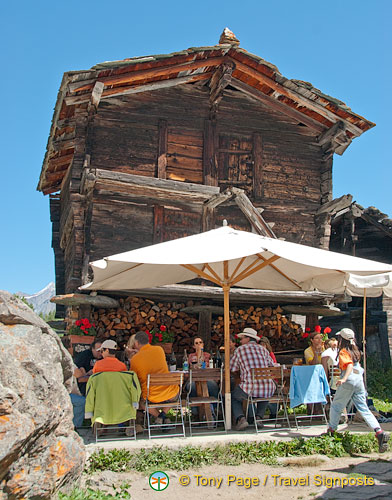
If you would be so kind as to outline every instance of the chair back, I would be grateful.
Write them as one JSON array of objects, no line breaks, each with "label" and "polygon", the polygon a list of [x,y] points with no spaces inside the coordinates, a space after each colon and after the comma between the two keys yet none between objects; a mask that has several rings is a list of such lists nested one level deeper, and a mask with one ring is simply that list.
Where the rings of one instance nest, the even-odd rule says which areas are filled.
[{"label": "chair back", "polygon": [[209,368],[207,369],[200,369],[190,370],[190,383],[194,382],[213,381],[220,383],[222,382],[223,374],[223,368]]},{"label": "chair back", "polygon": [[280,366],[278,367],[270,367],[256,368],[252,368],[252,380],[253,382],[263,380],[269,380],[269,379],[282,381],[282,367]]},{"label": "chair back", "polygon": [[183,372],[169,372],[167,373],[160,373],[148,374],[147,379],[147,388],[154,386],[163,386],[178,385],[181,391],[183,383]]}]

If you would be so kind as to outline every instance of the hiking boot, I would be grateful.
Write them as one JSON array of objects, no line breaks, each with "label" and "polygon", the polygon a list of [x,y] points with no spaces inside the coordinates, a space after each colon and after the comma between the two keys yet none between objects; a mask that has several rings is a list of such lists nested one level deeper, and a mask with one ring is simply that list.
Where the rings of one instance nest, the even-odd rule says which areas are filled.
[{"label": "hiking boot", "polygon": [[247,421],[244,416],[240,417],[236,425],[236,430],[240,431],[245,430],[248,426],[249,425]]},{"label": "hiking boot", "polygon": [[388,446],[387,442],[388,443],[390,436],[389,434],[383,431],[378,433],[377,432],[376,436],[378,443],[379,449],[379,453],[383,453],[387,451]]}]

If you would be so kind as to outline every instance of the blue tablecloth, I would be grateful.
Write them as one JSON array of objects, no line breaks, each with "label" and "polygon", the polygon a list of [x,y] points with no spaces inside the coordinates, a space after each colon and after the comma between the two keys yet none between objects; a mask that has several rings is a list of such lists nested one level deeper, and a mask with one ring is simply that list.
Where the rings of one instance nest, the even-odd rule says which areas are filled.
[{"label": "blue tablecloth", "polygon": [[290,398],[290,407],[293,408],[302,404],[311,403],[326,403],[327,401],[326,396],[330,394],[330,389],[324,368],[320,365],[311,365],[307,366],[293,366],[291,370],[290,379],[290,390],[289,394]]}]

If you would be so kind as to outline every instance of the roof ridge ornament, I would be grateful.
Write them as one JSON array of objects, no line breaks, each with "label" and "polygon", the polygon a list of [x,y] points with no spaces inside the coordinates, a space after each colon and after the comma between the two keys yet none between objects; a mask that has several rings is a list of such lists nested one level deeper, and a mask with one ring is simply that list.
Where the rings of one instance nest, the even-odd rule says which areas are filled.
[{"label": "roof ridge ornament", "polygon": [[225,44],[229,44],[239,46],[240,42],[235,35],[230,29],[226,27],[223,31],[220,37],[219,41],[219,45]]}]

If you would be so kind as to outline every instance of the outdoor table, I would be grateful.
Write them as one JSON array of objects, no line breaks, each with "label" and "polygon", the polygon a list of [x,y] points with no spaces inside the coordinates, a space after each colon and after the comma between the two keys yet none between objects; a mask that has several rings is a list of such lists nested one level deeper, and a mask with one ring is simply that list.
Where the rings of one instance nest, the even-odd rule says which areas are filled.
[{"label": "outdoor table", "polygon": [[[198,406],[199,416],[200,422],[202,419],[204,415],[207,421],[212,421],[212,416],[211,407],[209,403],[205,403]],[[209,397],[209,394],[207,380],[203,381],[199,381],[195,382],[196,392],[198,397]],[[189,372],[184,372],[184,380],[189,379]],[[208,373],[209,369],[210,368],[206,368],[202,370]]]}]

